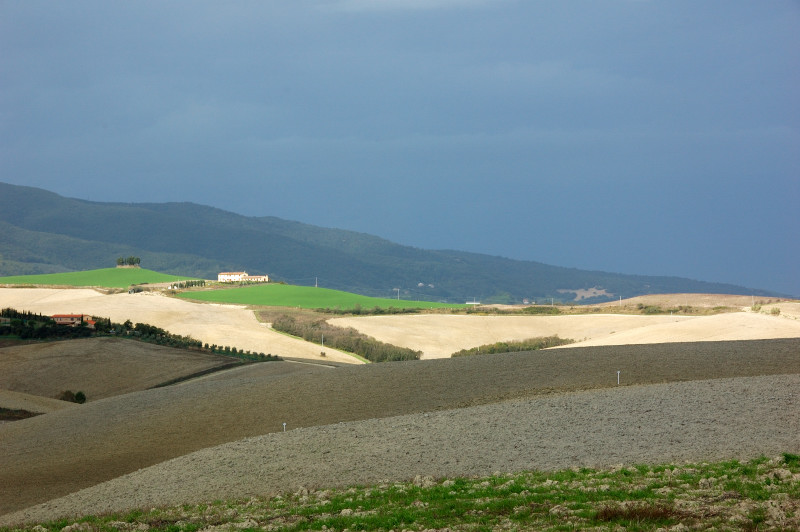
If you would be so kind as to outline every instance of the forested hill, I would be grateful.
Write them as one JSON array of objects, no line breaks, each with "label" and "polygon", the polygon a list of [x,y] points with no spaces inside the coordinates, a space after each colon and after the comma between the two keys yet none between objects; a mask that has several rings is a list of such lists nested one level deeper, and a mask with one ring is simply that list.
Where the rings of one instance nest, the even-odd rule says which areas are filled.
[{"label": "forested hill", "polygon": [[39,189],[0,183],[0,275],[61,272],[114,266],[117,256],[138,256],[145,267],[167,273],[215,279],[218,271],[243,270],[296,284],[324,286],[373,296],[394,297],[399,287],[401,298],[427,300],[505,302],[554,300],[569,301],[576,298],[575,290],[601,288],[607,295],[595,297],[594,301],[652,293],[698,292],[779,295],[766,291],[672,277],[635,276],[574,269],[458,251],[426,250],[399,245],[369,234],[319,227],[272,217],[248,217],[206,206],[189,203],[136,204],[96,202],[67,198]]}]

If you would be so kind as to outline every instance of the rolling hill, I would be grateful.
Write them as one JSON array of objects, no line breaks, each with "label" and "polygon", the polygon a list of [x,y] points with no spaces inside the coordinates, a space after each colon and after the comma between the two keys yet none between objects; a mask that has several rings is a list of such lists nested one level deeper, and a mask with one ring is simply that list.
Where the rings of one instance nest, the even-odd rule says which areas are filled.
[{"label": "rolling hill", "polygon": [[536,300],[576,301],[581,290],[600,289],[595,295],[580,302],[596,302],[651,293],[729,293],[780,296],[768,291],[674,277],[636,276],[559,267],[539,263],[450,250],[426,250],[400,245],[368,234],[314,226],[272,217],[248,217],[206,206],[189,203],[103,203],[67,198],[39,189],[0,183],[0,276],[74,271],[112,266],[117,256],[138,255],[146,268],[177,275],[215,278],[218,271],[243,270],[296,284],[314,284],[376,297],[393,297],[399,287],[403,299],[458,302],[479,298],[482,302],[517,303],[525,299]]}]

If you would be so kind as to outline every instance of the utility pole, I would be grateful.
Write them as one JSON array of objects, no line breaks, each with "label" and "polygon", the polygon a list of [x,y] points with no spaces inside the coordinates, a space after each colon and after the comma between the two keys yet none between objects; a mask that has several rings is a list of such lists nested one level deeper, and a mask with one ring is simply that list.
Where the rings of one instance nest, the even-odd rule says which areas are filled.
[{"label": "utility pole", "polygon": [[397,300],[399,300],[400,288],[394,288],[395,291],[397,291]]}]

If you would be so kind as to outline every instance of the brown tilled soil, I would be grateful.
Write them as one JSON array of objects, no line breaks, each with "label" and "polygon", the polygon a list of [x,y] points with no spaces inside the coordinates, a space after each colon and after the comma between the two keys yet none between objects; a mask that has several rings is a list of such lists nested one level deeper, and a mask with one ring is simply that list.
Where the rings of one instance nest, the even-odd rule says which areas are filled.
[{"label": "brown tilled soil", "polygon": [[[0,389],[49,398],[57,398],[65,389],[74,392],[83,391],[89,401],[141,390],[153,387],[179,377],[239,364],[235,359],[207,353],[165,347],[133,340],[114,338],[89,338],[67,341],[57,341],[5,347],[0,350]],[[4,406],[0,395],[0,406]]]},{"label": "brown tilled soil", "polygon": [[[0,518],[0,523],[34,522],[66,517],[103,514],[131,509],[228,500],[245,500],[249,497],[293,493],[299,497],[350,485],[374,484],[385,487],[396,481],[413,481],[418,485],[431,485],[433,479],[484,476],[518,471],[642,464],[675,464],[735,459],[746,460],[761,456],[775,457],[799,451],[800,417],[791,414],[800,408],[800,375],[780,375],[658,384],[549,395],[472,407],[304,428],[247,439],[202,450]],[[702,494],[697,502],[704,507]]]},{"label": "brown tilled soil", "polygon": [[[799,452],[797,373],[800,374],[800,339],[601,347],[334,368],[284,362],[246,366],[166,388],[132,393],[0,426],[0,515],[21,509],[199,450],[253,436],[282,432],[284,422],[292,435],[275,434],[262,441],[266,447],[251,447],[247,441],[233,444],[233,455],[215,449],[185,459],[198,460],[199,470],[177,461],[161,475],[151,470],[141,490],[148,505],[159,496],[200,497],[223,498],[241,493],[231,487],[238,483],[250,490],[293,489],[299,484],[317,485],[424,474],[474,474],[531,467],[548,468],[642,460],[711,459],[784,451]],[[129,480],[119,480],[113,492],[99,497],[111,501],[132,501]],[[50,506],[51,515],[79,511],[80,495],[67,506]],[[702,379],[737,379],[698,384]],[[256,465],[242,458],[252,452]],[[176,490],[183,478],[189,488]],[[411,413],[421,417],[396,419]]]}]

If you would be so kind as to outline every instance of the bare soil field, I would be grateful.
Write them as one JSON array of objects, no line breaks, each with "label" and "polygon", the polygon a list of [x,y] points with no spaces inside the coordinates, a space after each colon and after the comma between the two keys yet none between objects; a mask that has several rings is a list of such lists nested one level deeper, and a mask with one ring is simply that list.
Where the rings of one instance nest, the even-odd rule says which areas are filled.
[{"label": "bare soil field", "polygon": [[0,407],[15,410],[23,410],[35,413],[46,413],[73,407],[78,405],[75,403],[34,395],[22,393],[4,389],[0,389]]},{"label": "bare soil field", "polygon": [[[90,401],[154,387],[174,379],[217,368],[240,364],[236,359],[207,353],[165,347],[127,339],[111,338],[89,338],[65,341],[56,341],[0,348],[0,389],[49,398],[57,398],[62,391],[69,390],[73,392],[82,391]],[[0,395],[0,406],[7,407]]]},{"label": "bare soil field", "polygon": [[675,464],[774,456],[799,450],[800,418],[786,414],[800,407],[796,390],[800,382],[800,375],[681,382],[561,394],[458,409],[306,428],[260,436],[205,449],[0,518],[0,524],[86,515],[97,515],[134,509],[228,500],[245,501],[252,496],[298,495],[327,493],[330,488],[367,485],[390,486],[397,481],[411,481],[420,486],[434,484],[434,479],[484,476],[530,470],[544,471],[574,467],[599,468],[637,464]]},{"label": "bare soil field", "polygon": [[[248,365],[172,386],[126,394],[0,426],[0,514],[8,514],[42,502],[45,506],[0,518],[0,523],[185,500],[214,499],[306,487],[412,478],[419,475],[471,475],[523,469],[656,461],[719,459],[783,452],[800,452],[799,396],[800,339],[595,347],[334,368],[289,362]],[[63,501],[47,502],[88,487]]]},{"label": "bare soil field", "polygon": [[[91,512],[271,493],[279,491],[431,476],[483,475],[495,472],[625,463],[746,458],[783,452],[800,453],[800,358],[800,302],[766,301],[753,313],[751,297],[678,295],[622,301],[626,305],[737,307],[748,311],[694,316],[607,314],[548,316],[509,316],[431,315],[337,318],[332,323],[352,327],[386,342],[422,350],[427,361],[363,365],[351,356],[326,348],[326,361],[346,363],[338,367],[287,361],[242,366],[163,388],[143,389],[165,381],[163,359],[154,353],[125,359],[121,340],[93,340],[73,350],[63,347],[48,353],[42,344],[0,348],[0,406],[39,404],[40,416],[0,425],[0,524]],[[88,289],[0,289],[0,306],[45,313],[83,313],[150,324],[206,342],[318,362],[321,347],[271,331],[247,307],[193,303],[154,293],[108,295]],[[555,334],[581,341],[568,349],[447,359],[453,351],[483,344]],[[91,402],[59,408],[50,398],[64,389],[82,389]],[[166,372],[184,373],[189,366],[207,364],[193,353]]]}]

